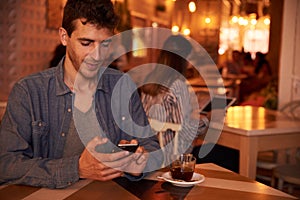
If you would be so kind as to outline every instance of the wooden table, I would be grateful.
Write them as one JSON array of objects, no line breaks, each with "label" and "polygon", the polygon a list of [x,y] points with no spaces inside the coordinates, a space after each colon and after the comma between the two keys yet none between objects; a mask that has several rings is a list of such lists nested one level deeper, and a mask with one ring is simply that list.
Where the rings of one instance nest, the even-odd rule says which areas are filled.
[{"label": "wooden table", "polygon": [[230,96],[234,96],[236,92],[235,90],[237,89],[235,82],[235,80],[231,79],[223,79],[220,77],[206,77],[206,79],[204,79],[200,77],[194,77],[196,78],[192,78],[188,79],[187,84],[188,84],[193,88],[196,93],[199,91],[204,92],[208,92],[216,94],[226,94]]},{"label": "wooden table", "polygon": [[226,115],[224,127],[217,143],[224,146],[239,150],[240,153],[239,158],[239,173],[252,179],[255,179],[257,159],[258,152],[277,149],[295,148],[300,146],[300,121],[296,121],[289,118],[278,111],[268,110],[262,107],[242,106],[235,106],[229,108]]},{"label": "wooden table", "polygon": [[200,77],[196,77],[194,78],[190,78],[187,83],[194,87],[204,87],[211,88],[228,87],[232,87],[233,81],[231,80],[224,80],[220,77],[208,77],[205,79],[204,79]]},{"label": "wooden table", "polygon": [[270,187],[242,176],[213,164],[207,163],[209,164],[201,164],[196,166],[196,171],[204,175],[205,179],[204,182],[189,188],[183,188],[174,186],[170,183],[157,179],[157,176],[162,174],[163,172],[159,171],[151,174],[143,180],[136,182],[131,182],[124,178],[121,178],[111,181],[102,182],[89,180],[82,180],[65,189],[54,189],[38,188],[26,186],[21,186],[13,185],[0,187],[0,199],[7,200],[19,199],[32,200],[42,199],[43,200],[57,200],[64,199],[68,200],[103,199],[120,199],[124,200],[128,199],[132,200],[139,199],[147,199],[152,200],[159,199],[161,200],[168,199],[228,199],[233,200],[238,199],[248,200],[258,199],[271,200],[282,199],[280,200],[296,199],[292,196]]}]

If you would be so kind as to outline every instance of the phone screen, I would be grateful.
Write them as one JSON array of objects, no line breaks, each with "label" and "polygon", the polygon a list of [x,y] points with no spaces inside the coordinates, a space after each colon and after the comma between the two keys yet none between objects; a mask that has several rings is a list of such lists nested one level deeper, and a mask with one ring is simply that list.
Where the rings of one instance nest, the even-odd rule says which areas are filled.
[{"label": "phone screen", "polygon": [[139,145],[137,144],[118,144],[118,147],[123,150],[126,151],[133,152],[134,153],[137,149]]}]

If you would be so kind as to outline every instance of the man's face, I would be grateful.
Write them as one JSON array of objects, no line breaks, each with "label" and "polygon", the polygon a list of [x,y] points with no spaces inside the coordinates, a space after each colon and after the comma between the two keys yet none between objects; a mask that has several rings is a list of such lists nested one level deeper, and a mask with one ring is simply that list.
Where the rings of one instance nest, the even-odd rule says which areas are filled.
[{"label": "man's face", "polygon": [[99,68],[102,64],[106,58],[109,49],[110,39],[112,33],[109,29],[105,28],[101,28],[99,29],[96,25],[88,23],[84,26],[78,18],[75,22],[76,23],[76,27],[71,36],[71,37],[66,36],[67,46],[66,53],[65,68],[69,71],[76,71],[80,73],[83,77],[88,78],[92,78],[96,76]]}]

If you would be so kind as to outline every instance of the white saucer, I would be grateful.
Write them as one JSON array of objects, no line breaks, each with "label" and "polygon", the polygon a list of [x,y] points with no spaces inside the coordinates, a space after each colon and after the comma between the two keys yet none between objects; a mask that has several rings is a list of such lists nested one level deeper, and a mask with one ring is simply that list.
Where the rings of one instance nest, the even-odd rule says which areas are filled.
[{"label": "white saucer", "polygon": [[159,178],[161,178],[168,182],[169,182],[176,186],[183,187],[190,187],[196,184],[198,184],[204,181],[205,179],[206,178],[202,175],[194,172],[193,175],[192,180],[187,182],[188,181],[178,180],[174,180],[171,176],[170,172],[166,172],[162,174]]}]

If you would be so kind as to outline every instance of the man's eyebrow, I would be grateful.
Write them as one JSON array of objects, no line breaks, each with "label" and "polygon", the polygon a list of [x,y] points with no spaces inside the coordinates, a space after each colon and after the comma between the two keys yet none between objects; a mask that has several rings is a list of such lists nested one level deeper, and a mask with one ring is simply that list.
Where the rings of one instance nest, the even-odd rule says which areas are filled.
[{"label": "man's eyebrow", "polygon": [[90,39],[86,38],[78,38],[78,40],[83,41],[94,42],[95,40]]},{"label": "man's eyebrow", "polygon": [[112,38],[108,38],[102,41],[103,42],[111,42],[112,40]]},{"label": "man's eyebrow", "polygon": [[[78,38],[78,40],[83,41],[94,42],[95,40],[90,39],[86,38]],[[110,38],[107,39],[103,40],[102,39],[101,43],[110,42],[113,40]]]},{"label": "man's eyebrow", "polygon": [[110,38],[106,39],[102,41],[101,42],[101,43],[112,42],[112,40],[113,39]]}]

